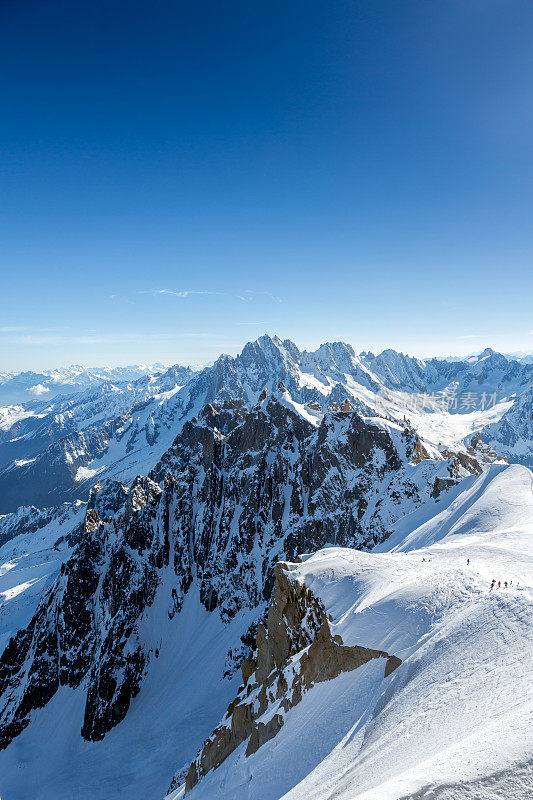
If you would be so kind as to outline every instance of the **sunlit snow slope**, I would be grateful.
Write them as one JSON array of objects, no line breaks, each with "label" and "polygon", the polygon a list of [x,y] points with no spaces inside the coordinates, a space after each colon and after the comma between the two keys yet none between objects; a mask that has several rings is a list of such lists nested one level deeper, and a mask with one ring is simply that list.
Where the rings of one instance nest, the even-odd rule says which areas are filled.
[{"label": "sunlit snow slope", "polygon": [[[348,645],[358,644],[397,655],[403,664],[385,679],[382,658],[311,688],[298,705],[286,712],[284,725],[274,738],[245,758],[246,742],[186,795],[191,800],[402,800],[521,799],[531,797],[531,713],[533,708],[531,670],[533,504],[532,473],[525,467],[495,465],[477,478],[465,479],[463,491],[456,490],[403,519],[394,535],[371,554],[332,546],[304,558],[303,563],[288,565],[290,573],[320,598],[331,616],[331,629]],[[172,800],[183,797],[184,786],[171,794]],[[503,585],[490,591],[492,578]]]}]

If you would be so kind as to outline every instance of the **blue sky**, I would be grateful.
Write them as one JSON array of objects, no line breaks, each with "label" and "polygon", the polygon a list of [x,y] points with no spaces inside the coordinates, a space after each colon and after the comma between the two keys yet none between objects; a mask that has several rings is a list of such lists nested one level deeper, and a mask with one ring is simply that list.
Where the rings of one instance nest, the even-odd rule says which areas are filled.
[{"label": "blue sky", "polygon": [[1,215],[0,370],[51,367],[67,363],[205,362],[267,332],[294,339],[302,347],[343,338],[359,350],[392,347],[415,355],[465,353],[491,346],[505,351],[533,348],[533,47],[533,3],[529,0],[367,0],[363,2],[206,2],[94,0],[9,1],[0,4],[0,171]]}]

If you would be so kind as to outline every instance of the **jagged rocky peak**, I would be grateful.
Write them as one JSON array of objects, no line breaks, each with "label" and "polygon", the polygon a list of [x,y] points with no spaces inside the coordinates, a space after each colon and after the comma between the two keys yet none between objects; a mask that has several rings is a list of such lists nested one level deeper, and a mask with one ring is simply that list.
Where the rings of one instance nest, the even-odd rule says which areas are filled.
[{"label": "jagged rocky peak", "polygon": [[[50,506],[76,499],[86,500],[94,480],[119,477],[129,484],[137,473],[146,474],[164,456],[172,437],[205,404],[239,399],[248,404],[255,404],[264,388],[274,394],[281,380],[294,402],[304,405],[312,402],[324,411],[334,403],[341,404],[347,396],[358,412],[368,417],[385,413],[393,417],[417,405],[420,397],[410,398],[397,392],[435,395],[451,392],[457,402],[449,407],[453,414],[467,411],[460,399],[465,392],[471,401],[489,408],[507,398],[515,405],[500,418],[505,409],[500,407],[487,434],[494,446],[511,460],[530,463],[533,433],[524,420],[532,417],[521,403],[533,379],[533,364],[521,363],[495,353],[473,361],[417,360],[388,349],[375,358],[368,354],[355,355],[351,346],[341,342],[326,343],[313,352],[300,351],[292,341],[265,335],[245,346],[239,356],[221,356],[216,363],[196,374],[187,368],[175,367],[128,382],[107,380],[103,374],[83,392],[51,401],[35,400],[31,413],[9,410],[0,419],[0,512],[8,513],[23,505]],[[456,425],[444,426],[446,446],[459,448]]]},{"label": "jagged rocky peak", "polygon": [[201,447],[205,457],[209,460],[213,457],[215,443],[219,442],[243,421],[248,411],[242,400],[228,400],[221,402],[212,402],[205,405],[196,417],[184,424],[171,446],[164,454],[161,459],[151,472],[151,477],[158,482],[162,483],[167,472],[180,473],[187,470],[191,458]]},{"label": "jagged rocky peak", "polygon": [[346,343],[338,341],[339,342],[328,342],[323,344],[314,352],[307,352],[302,353],[302,367],[318,367],[326,371],[333,369],[335,373],[352,373],[357,367],[356,357],[352,346]]},{"label": "jagged rocky peak", "polygon": [[106,480],[104,481],[98,481],[91,489],[87,505],[88,509],[94,509],[101,520],[108,519],[118,512],[120,508],[124,505],[126,499],[130,492],[130,487],[120,481]]},{"label": "jagged rocky peak", "polygon": [[426,387],[425,371],[426,367],[425,362],[391,349],[386,349],[371,361],[372,371],[381,377],[387,386],[394,388],[406,389],[410,391],[424,391]]},{"label": "jagged rocky peak", "polygon": [[253,342],[247,343],[238,357],[239,362],[245,367],[262,367],[265,371],[285,367],[289,367],[298,361],[300,354],[296,345],[289,340],[282,341],[278,336],[271,337],[265,334]]},{"label": "jagged rocky peak", "polygon": [[[257,629],[255,653],[241,664],[243,683],[236,698],[231,702],[220,725],[206,741],[188,770],[185,787],[187,793],[210,771],[219,767],[236,748],[247,741],[245,757],[252,755],[264,744],[274,738],[283,726],[287,715],[317,683],[330,680],[345,672],[354,670],[373,659],[383,658],[385,678],[402,663],[396,656],[360,645],[345,646],[340,635],[332,635],[325,606],[305,584],[291,577],[290,564],[278,563],[274,570],[274,586],[265,624],[260,624]],[[177,781],[172,782],[169,792],[175,788]]]},{"label": "jagged rocky peak", "polygon": [[477,365],[481,362],[489,362],[483,366],[489,365],[493,367],[501,367],[505,368],[509,366],[510,359],[501,353],[496,351],[490,347],[486,347],[482,352],[473,356],[466,360],[473,364]]},{"label": "jagged rocky peak", "polygon": [[[339,404],[339,403],[335,401],[328,407],[328,411],[336,413],[347,413],[355,411],[355,407],[350,401],[348,397],[346,399]],[[308,403],[309,407],[317,409],[317,404]]]}]

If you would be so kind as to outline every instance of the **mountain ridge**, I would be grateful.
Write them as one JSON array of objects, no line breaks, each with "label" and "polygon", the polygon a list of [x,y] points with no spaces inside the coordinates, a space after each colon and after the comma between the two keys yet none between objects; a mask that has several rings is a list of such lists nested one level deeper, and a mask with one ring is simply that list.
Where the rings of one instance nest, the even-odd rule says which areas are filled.
[{"label": "mountain ridge", "polygon": [[[342,402],[346,397],[361,413],[401,419],[405,415],[433,446],[467,447],[469,435],[490,425],[491,442],[499,442],[502,455],[515,459],[513,436],[524,438],[512,412],[503,423],[506,433],[499,433],[497,426],[519,397],[533,384],[533,365],[511,362],[493,351],[474,363],[423,362],[389,350],[377,355],[356,356],[352,347],[340,342],[323,344],[315,352],[299,351],[293,342],[266,335],[246,345],[239,356],[221,355],[213,365],[196,373],[173,367],[157,378],[143,378],[129,385],[106,384],[95,391],[72,397],[46,412],[42,409],[0,409],[0,468],[1,514],[31,503],[35,487],[53,484],[52,494],[43,487],[38,504],[43,506],[87,497],[93,480],[107,478],[131,481],[136,473],[148,473],[169,446],[180,427],[207,403],[237,400],[254,404],[265,387],[271,393],[282,382],[294,400],[304,406],[311,402],[326,410],[329,405]],[[533,442],[528,432],[519,460],[533,464]],[[449,418],[439,419],[441,411],[449,412]],[[77,458],[68,460],[73,446]],[[68,436],[78,437],[73,445],[68,442]],[[456,431],[459,421],[465,429]]]}]

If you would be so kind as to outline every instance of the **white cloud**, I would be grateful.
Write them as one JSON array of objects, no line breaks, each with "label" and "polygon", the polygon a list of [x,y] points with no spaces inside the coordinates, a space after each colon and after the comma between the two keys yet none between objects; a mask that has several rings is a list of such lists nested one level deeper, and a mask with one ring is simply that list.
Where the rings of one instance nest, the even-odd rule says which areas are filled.
[{"label": "white cloud", "polygon": [[461,339],[477,339],[482,338],[482,336],[478,334],[469,334],[465,335],[462,335],[457,338]]},{"label": "white cloud", "polygon": [[28,393],[29,393],[35,396],[40,396],[50,391],[50,389],[42,384],[37,384],[27,389]]}]

